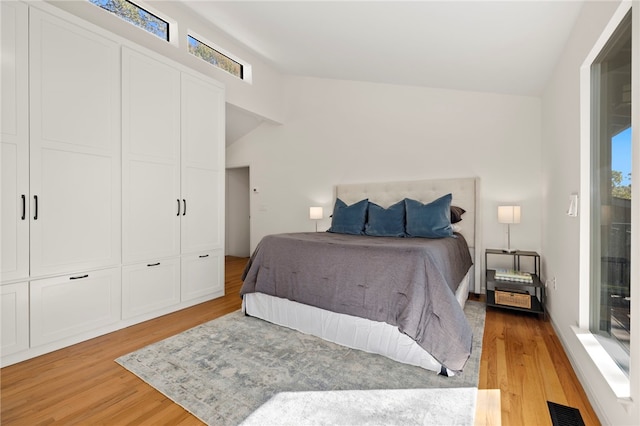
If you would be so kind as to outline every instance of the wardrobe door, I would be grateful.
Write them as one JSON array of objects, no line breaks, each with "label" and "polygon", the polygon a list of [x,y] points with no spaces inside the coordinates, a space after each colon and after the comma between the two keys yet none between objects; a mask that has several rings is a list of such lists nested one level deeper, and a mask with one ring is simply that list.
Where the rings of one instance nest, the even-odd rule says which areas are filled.
[{"label": "wardrobe door", "polygon": [[122,318],[127,319],[165,309],[180,302],[180,267],[181,261],[179,257],[165,259],[139,264],[124,266],[122,273]]},{"label": "wardrobe door", "polygon": [[182,108],[181,112],[182,130],[182,182],[182,197],[185,201],[186,209],[183,213],[181,232],[182,253],[194,253],[213,249],[224,248],[224,153],[225,143],[224,139],[225,121],[224,88],[190,75],[182,74]]},{"label": "wardrobe door", "polygon": [[120,72],[119,49],[117,44],[99,35],[33,8],[30,13],[30,86],[31,150],[30,154],[31,220],[31,276],[37,276],[112,265],[120,263],[120,87]]},{"label": "wardrobe door", "polygon": [[28,278],[29,272],[29,162],[28,107],[28,9],[25,4],[17,2],[0,2],[2,62],[1,81],[1,103],[0,139],[1,145],[0,159],[1,209],[0,213],[1,255],[0,264],[2,281]]},{"label": "wardrobe door", "polygon": [[180,254],[180,224],[184,206],[180,191],[180,72],[173,68],[150,57],[127,48],[122,49],[122,87],[123,107],[122,111],[123,141],[123,261],[126,263]]},{"label": "wardrobe door", "polygon": [[181,281],[181,299],[183,302],[199,298],[204,298],[219,297],[224,295],[224,256],[222,250],[217,250],[198,254],[186,255],[182,256]]},{"label": "wardrobe door", "polygon": [[99,327],[105,327],[113,324],[121,319],[121,268],[117,267],[90,272],[31,281],[30,286],[30,320],[31,343],[32,347],[68,338],[75,338],[80,341],[102,334]]}]

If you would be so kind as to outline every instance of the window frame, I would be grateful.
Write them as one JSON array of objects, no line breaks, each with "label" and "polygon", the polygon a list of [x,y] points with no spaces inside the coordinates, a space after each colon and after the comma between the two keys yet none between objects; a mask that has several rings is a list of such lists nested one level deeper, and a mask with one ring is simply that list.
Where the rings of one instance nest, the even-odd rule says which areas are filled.
[{"label": "window frame", "polygon": [[[611,79],[620,74],[609,69],[611,62],[611,55],[615,53],[624,37],[631,41],[631,10],[625,16],[593,62],[591,68],[591,121],[592,125],[591,138],[591,162],[590,166],[591,184],[591,200],[590,211],[592,227],[590,233],[591,242],[590,323],[590,331],[602,340],[603,346],[609,347],[608,353],[623,351],[618,356],[621,363],[628,364],[630,357],[627,349],[623,349],[623,344],[608,333],[606,323],[611,320],[609,310],[610,302],[604,297],[603,291],[608,293],[614,285],[609,276],[610,268],[605,270],[602,260],[604,256],[611,256],[609,250],[614,249],[619,250],[619,245],[611,244],[611,223],[607,232],[607,237],[603,237],[601,226],[606,225],[607,218],[611,221],[611,214],[604,211],[606,205],[609,209],[616,204],[611,189],[613,149],[613,139],[622,131],[611,135],[612,114],[607,106],[613,100],[609,97],[614,93]],[[629,125],[626,129],[631,129],[631,112],[629,111]],[[629,66],[631,66],[631,52],[629,52]],[[620,266],[623,276],[625,271],[624,266]],[[607,280],[603,279],[603,274],[607,274]],[[629,82],[632,77],[629,69]],[[603,118],[607,126],[603,126]],[[614,258],[618,261],[622,258]]]},{"label": "window frame", "polygon": [[[252,82],[252,68],[251,64],[217,45],[206,38],[191,30],[187,30],[186,48],[189,54],[194,57],[209,64],[214,67],[234,77],[251,84]],[[240,65],[241,69],[241,75],[238,76],[194,54],[189,51],[189,45],[190,43],[189,38],[191,38],[220,54],[226,57],[230,60]]]},{"label": "window frame", "polygon": [[[624,405],[632,403],[632,397],[639,398],[640,392],[636,387],[632,388],[632,383],[637,383],[640,378],[640,369],[638,365],[639,353],[632,348],[630,356],[630,367],[628,377],[622,370],[590,331],[591,287],[591,278],[593,271],[591,257],[593,224],[591,219],[592,145],[592,114],[591,109],[592,95],[592,66],[601,52],[629,11],[632,10],[632,41],[638,41],[640,32],[640,8],[632,8],[632,0],[623,0],[582,64],[580,68],[580,171],[580,220],[579,281],[579,313],[577,326],[571,326],[574,333],[619,402]],[[632,203],[631,220],[632,224],[631,249],[631,259],[640,259],[640,187],[637,183],[640,173],[640,130],[632,131]],[[631,262],[631,310],[636,313],[640,312],[640,262]],[[639,105],[640,101],[640,79],[637,72],[632,72],[632,129],[640,129]],[[631,341],[640,342],[640,326],[637,313],[631,317]],[[632,70],[639,69],[640,61],[637,44],[632,49]]]},{"label": "window frame", "polygon": [[129,24],[141,30],[145,33],[153,35],[157,39],[164,41],[176,47],[178,46],[178,28],[177,21],[169,17],[152,6],[143,1],[133,0],[123,0],[129,3],[160,20],[167,24],[167,35],[166,39],[153,32],[149,31],[145,28],[134,23],[99,5],[92,0],[87,0],[87,1],[101,10],[116,18]]}]

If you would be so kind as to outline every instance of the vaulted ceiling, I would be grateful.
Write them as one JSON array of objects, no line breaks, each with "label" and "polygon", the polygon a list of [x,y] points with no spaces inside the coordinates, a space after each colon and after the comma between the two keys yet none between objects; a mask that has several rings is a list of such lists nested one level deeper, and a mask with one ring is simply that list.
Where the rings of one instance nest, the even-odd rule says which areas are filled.
[{"label": "vaulted ceiling", "polygon": [[189,7],[247,47],[283,73],[296,75],[509,94],[538,96],[541,92],[559,57],[582,6],[582,0],[432,1],[227,1],[183,0]]},{"label": "vaulted ceiling", "polygon": [[[398,1],[387,0],[329,1],[258,1],[180,0],[187,6],[284,74],[313,77],[529,96],[539,96],[552,72],[585,0],[508,0],[494,1],[428,0]],[[227,110],[227,146],[261,124],[260,118],[228,105]]]}]

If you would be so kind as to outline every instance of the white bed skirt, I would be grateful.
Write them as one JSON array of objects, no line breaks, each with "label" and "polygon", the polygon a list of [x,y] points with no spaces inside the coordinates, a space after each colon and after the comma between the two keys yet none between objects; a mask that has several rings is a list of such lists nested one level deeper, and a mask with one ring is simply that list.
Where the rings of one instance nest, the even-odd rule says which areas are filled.
[{"label": "white bed skirt", "polygon": [[[262,293],[249,293],[244,295],[243,302],[243,311],[249,315],[255,317],[308,334],[314,335],[328,341],[348,347],[382,355],[399,362],[417,366],[440,373],[443,366],[408,336],[400,332],[397,327],[384,323],[344,314],[333,312],[281,298],[267,295]],[[473,266],[460,283],[456,292],[456,299],[462,308],[468,298],[470,277],[473,270]],[[454,372],[447,370],[448,375],[453,376]]]}]

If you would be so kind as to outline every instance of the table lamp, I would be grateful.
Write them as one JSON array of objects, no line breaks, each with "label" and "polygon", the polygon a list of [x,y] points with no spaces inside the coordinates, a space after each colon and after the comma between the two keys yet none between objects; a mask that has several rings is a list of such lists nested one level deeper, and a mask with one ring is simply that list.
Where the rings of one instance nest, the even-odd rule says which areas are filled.
[{"label": "table lamp", "polygon": [[316,221],[316,233],[318,230],[318,220],[324,219],[323,218],[323,208],[321,207],[310,207],[309,214],[309,218]]},{"label": "table lamp", "polygon": [[511,253],[517,250],[511,248],[510,243],[510,225],[520,223],[521,214],[521,210],[520,206],[512,205],[506,206],[498,206],[498,222],[503,224],[507,224],[508,236],[508,245],[507,249],[503,249],[504,252]]}]

